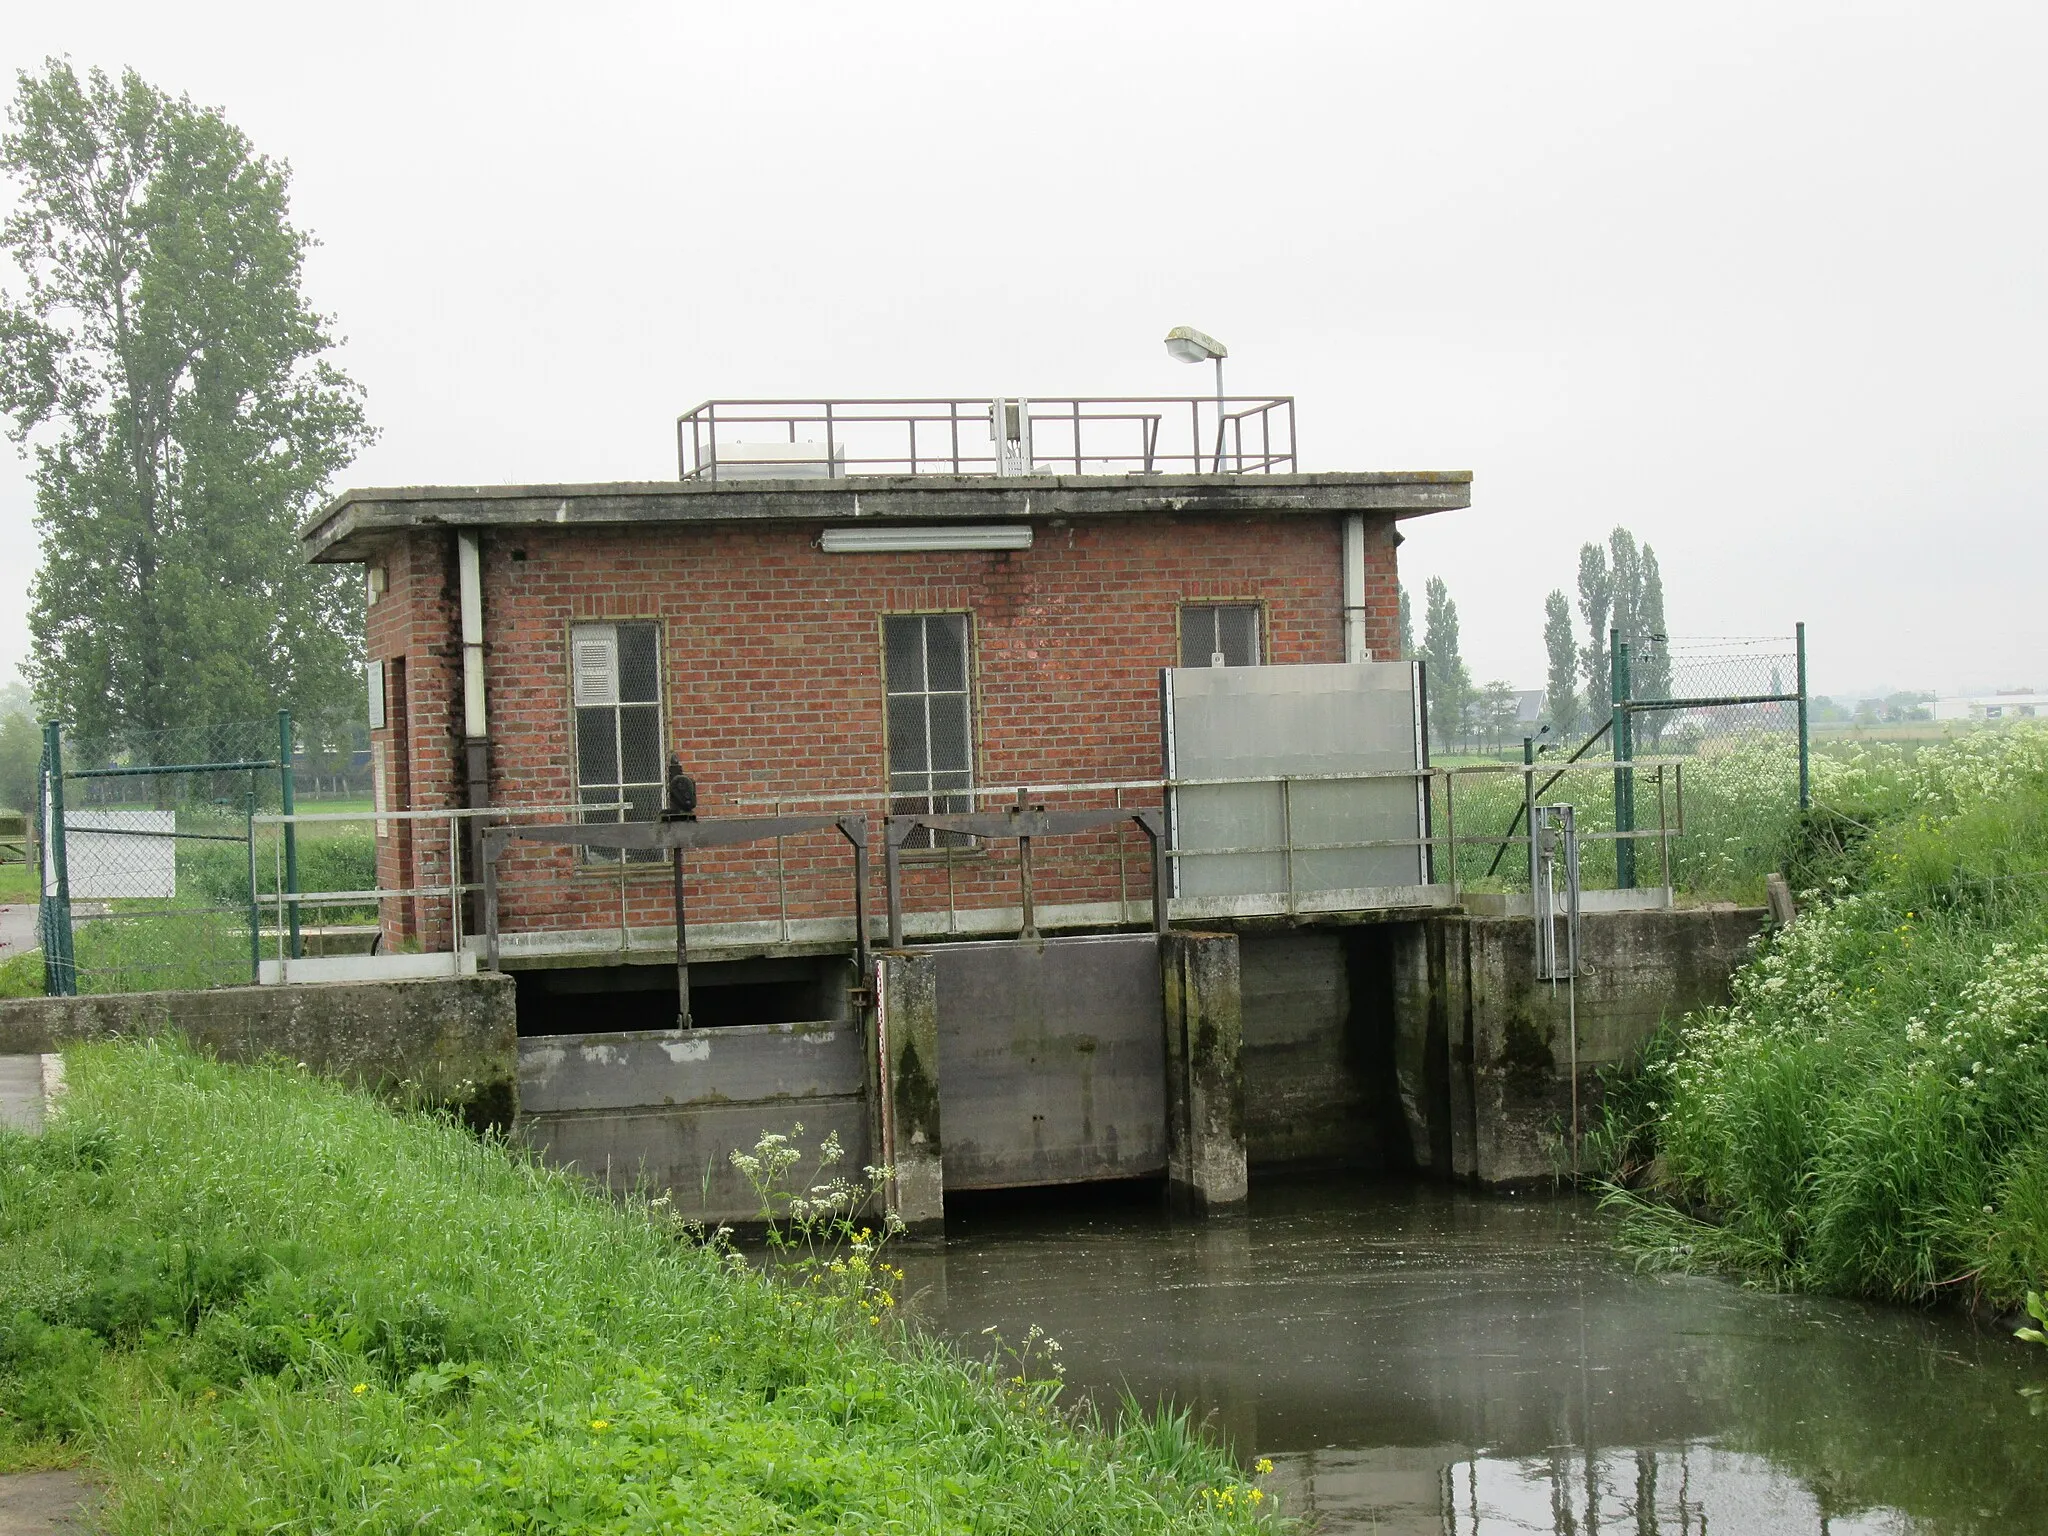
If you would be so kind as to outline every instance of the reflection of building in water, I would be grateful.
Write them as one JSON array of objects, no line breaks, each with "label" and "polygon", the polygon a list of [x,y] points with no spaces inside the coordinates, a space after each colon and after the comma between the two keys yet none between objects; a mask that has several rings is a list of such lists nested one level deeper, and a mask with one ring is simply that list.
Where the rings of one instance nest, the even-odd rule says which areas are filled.
[{"label": "reflection of building in water", "polygon": [[1849,1512],[1829,1509],[1805,1484],[1759,1457],[1697,1444],[1668,1449],[1582,1451],[1565,1447],[1541,1457],[1499,1457],[1455,1447],[1393,1447],[1361,1451],[1327,1450],[1276,1456],[1272,1486],[1284,1511],[1329,1536],[1372,1532],[1379,1536],[1575,1536],[1605,1529],[1640,1536],[1708,1536],[1719,1531],[1768,1536],[1903,1536],[1913,1525],[1900,1511],[1882,1508]]}]

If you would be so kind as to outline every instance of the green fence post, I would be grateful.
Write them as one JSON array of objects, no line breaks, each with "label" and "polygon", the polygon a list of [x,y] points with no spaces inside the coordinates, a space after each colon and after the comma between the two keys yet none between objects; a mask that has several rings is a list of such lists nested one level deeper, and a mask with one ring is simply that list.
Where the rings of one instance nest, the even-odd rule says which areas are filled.
[{"label": "green fence post", "polygon": [[45,760],[48,766],[47,781],[48,804],[47,857],[55,873],[57,890],[47,914],[45,941],[46,994],[54,996],[77,996],[75,952],[73,941],[63,787],[64,778],[60,722],[52,720],[45,724]]},{"label": "green fence post", "polygon": [[1810,808],[1809,734],[1809,709],[1805,626],[1803,621],[1795,625],[1796,646],[1798,756],[1798,805],[1803,810]]},{"label": "green fence post", "polygon": [[260,983],[261,943],[260,920],[260,898],[258,890],[253,832],[256,809],[256,779],[253,770],[249,775],[245,791],[245,844],[247,855],[249,890],[249,931],[252,985]]},{"label": "green fence post", "polygon": [[[293,734],[291,712],[285,708],[278,713],[281,809],[286,818],[294,814]],[[295,824],[286,819],[283,829],[286,894],[295,896],[299,890]],[[289,954],[292,959],[302,958],[299,904],[293,900],[289,906]]]},{"label": "green fence post", "polygon": [[1530,888],[1534,893],[1537,865],[1537,849],[1533,817],[1535,797],[1533,770],[1535,759],[1535,737],[1526,735],[1523,739],[1524,788],[1523,803],[1524,824],[1522,829],[1526,834]]},{"label": "green fence post", "polygon": [[1613,758],[1617,765],[1614,776],[1614,799],[1616,843],[1616,889],[1635,888],[1635,850],[1633,840],[1624,835],[1634,830],[1632,769],[1622,766],[1633,760],[1632,725],[1629,709],[1631,689],[1629,648],[1619,628],[1610,630],[1611,684],[1611,729]]}]

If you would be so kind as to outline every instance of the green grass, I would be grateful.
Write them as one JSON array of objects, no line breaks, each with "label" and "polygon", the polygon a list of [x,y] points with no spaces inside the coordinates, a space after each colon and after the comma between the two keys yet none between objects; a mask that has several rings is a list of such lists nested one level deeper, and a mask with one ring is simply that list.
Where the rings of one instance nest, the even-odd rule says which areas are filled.
[{"label": "green grass", "polygon": [[0,863],[0,904],[32,903],[39,898],[39,885],[37,872],[33,864],[25,862]]},{"label": "green grass", "polygon": [[612,1203],[443,1121],[405,1116],[296,1071],[223,1067],[164,1041],[78,1048],[66,1055],[71,1090],[60,1120],[38,1140],[0,1133],[0,1458],[22,1462],[82,1453],[109,1491],[109,1529],[142,1532],[1210,1531],[1252,1528],[1251,1483],[1172,1413],[1135,1416],[1112,1428],[1056,1409],[1052,1386],[979,1362],[818,1289],[766,1279],[745,1261],[695,1242],[644,1202]]},{"label": "green grass", "polygon": [[1736,976],[1733,1007],[1696,1013],[1654,1044],[1643,1072],[1615,1086],[1600,1139],[1611,1171],[1646,1189],[1614,1195],[1627,1214],[1623,1239],[1651,1263],[1734,1270],[1768,1283],[1910,1301],[1967,1293],[2007,1306],[2048,1277],[2048,730],[2013,730],[1817,763],[1820,808],[1802,822],[1789,864],[1807,910]]}]

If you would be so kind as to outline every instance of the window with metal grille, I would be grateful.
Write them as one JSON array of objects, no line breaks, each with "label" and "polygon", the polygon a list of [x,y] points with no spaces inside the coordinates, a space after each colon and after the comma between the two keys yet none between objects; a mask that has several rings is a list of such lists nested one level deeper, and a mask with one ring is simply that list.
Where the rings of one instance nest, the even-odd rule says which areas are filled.
[{"label": "window with metal grille", "polygon": [[[969,617],[962,613],[885,616],[884,634],[889,783],[893,812],[959,813],[970,811],[974,756],[970,688]],[[924,848],[965,845],[968,839],[921,834],[903,845]]]},{"label": "window with metal grille", "polygon": [[[659,626],[652,622],[577,624],[571,630],[572,680],[578,795],[588,822],[658,820],[664,796],[659,649]],[[589,851],[592,862],[617,862],[618,854],[604,850]],[[632,862],[657,862],[658,850],[631,852]]]},{"label": "window with metal grille", "polygon": [[1255,666],[1261,664],[1260,604],[1254,603],[1230,604],[1188,604],[1180,608],[1181,666],[1186,667],[1230,666]]}]

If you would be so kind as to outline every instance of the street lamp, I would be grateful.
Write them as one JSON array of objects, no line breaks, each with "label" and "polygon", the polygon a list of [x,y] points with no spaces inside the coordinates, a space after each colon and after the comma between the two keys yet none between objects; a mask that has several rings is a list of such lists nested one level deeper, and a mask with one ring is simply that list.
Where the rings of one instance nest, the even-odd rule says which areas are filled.
[{"label": "street lamp", "polygon": [[1217,441],[1213,468],[1221,472],[1225,429],[1225,402],[1222,365],[1228,353],[1225,345],[1210,335],[1188,326],[1176,326],[1166,335],[1165,342],[1169,355],[1179,361],[1192,364],[1212,360],[1216,367],[1216,388],[1218,412]]}]

